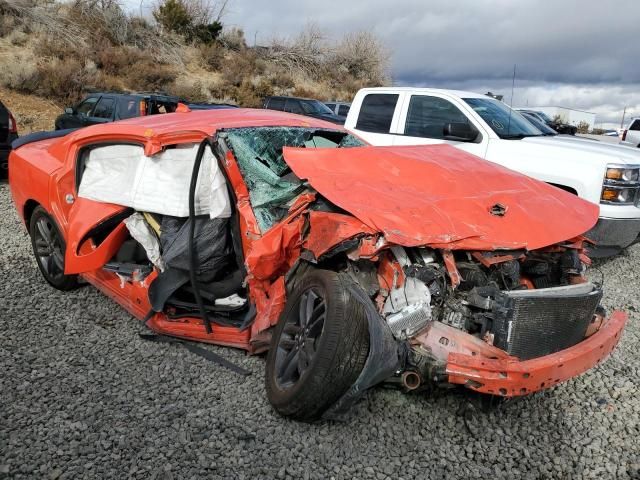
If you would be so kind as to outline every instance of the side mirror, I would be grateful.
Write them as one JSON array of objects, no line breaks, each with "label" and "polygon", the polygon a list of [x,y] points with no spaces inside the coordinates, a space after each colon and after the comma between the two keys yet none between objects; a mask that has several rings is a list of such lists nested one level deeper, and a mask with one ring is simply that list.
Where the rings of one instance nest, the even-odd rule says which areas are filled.
[{"label": "side mirror", "polygon": [[477,139],[479,132],[469,123],[449,123],[445,124],[443,131],[443,137],[445,140],[466,142],[472,142]]},{"label": "side mirror", "polygon": [[70,115],[74,114],[74,112],[73,108],[69,107],[67,107],[64,109],[64,113],[66,114],[70,114]]}]

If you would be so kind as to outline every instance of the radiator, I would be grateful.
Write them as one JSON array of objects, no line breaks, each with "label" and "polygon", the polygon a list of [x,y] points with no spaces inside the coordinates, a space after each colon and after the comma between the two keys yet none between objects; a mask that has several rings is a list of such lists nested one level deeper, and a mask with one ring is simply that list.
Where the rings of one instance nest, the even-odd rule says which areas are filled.
[{"label": "radiator", "polygon": [[556,352],[572,346],[582,341],[602,296],[602,291],[591,283],[532,290],[523,290],[504,292],[507,298],[494,310],[494,345],[523,360],[535,358]]}]

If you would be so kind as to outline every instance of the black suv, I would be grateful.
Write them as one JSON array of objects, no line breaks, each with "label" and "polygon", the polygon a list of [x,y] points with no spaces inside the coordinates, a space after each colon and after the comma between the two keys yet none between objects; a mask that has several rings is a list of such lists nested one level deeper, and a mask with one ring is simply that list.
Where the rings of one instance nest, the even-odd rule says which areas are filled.
[{"label": "black suv", "polygon": [[8,178],[8,159],[11,148],[12,141],[18,138],[17,127],[15,119],[9,110],[4,105],[0,100],[0,178]]},{"label": "black suv", "polygon": [[265,98],[263,104],[263,108],[288,112],[307,116],[327,121],[341,125],[344,124],[345,118],[334,114],[325,104],[317,100],[313,99],[279,96],[270,96]]},{"label": "black suv", "polygon": [[180,98],[165,95],[140,93],[130,94],[108,93],[92,93],[75,106],[66,108],[64,113],[57,117],[55,124],[55,130],[79,128],[91,125],[147,115],[175,112]]}]

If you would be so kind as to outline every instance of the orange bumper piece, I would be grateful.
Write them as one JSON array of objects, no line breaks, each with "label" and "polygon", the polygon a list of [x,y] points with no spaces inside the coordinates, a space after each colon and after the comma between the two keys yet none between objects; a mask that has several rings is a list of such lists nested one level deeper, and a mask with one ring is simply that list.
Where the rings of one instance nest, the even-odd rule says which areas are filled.
[{"label": "orange bumper piece", "polygon": [[597,332],[574,346],[552,354],[530,360],[520,361],[512,357],[501,359],[489,359],[485,357],[454,353],[449,353],[446,369],[449,382],[462,385],[479,392],[509,397],[525,395],[548,388],[585,372],[593,367],[607,357],[617,345],[628,317],[622,311],[614,311],[610,318]]}]

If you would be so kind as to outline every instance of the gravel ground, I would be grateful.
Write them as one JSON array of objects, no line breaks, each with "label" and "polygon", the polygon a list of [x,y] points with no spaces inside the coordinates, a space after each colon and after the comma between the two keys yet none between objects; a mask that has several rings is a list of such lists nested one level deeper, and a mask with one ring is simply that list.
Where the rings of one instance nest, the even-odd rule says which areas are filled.
[{"label": "gravel ground", "polygon": [[606,277],[605,305],[627,309],[632,317],[619,348],[607,362],[579,378],[487,413],[475,408],[477,398],[458,391],[423,395],[407,395],[395,390],[374,389],[346,423],[301,424],[281,418],[268,405],[263,386],[264,359],[248,357],[235,349],[211,348],[253,372],[244,379],[175,346],[140,341],[141,326],[130,315],[90,286],[68,294],[53,290],[41,278],[31,252],[28,236],[17,220],[6,183],[0,187],[0,478],[154,478],[158,479],[223,478],[572,478],[640,478],[640,316],[640,287],[636,275],[640,262],[640,244],[614,260],[597,264]]}]

